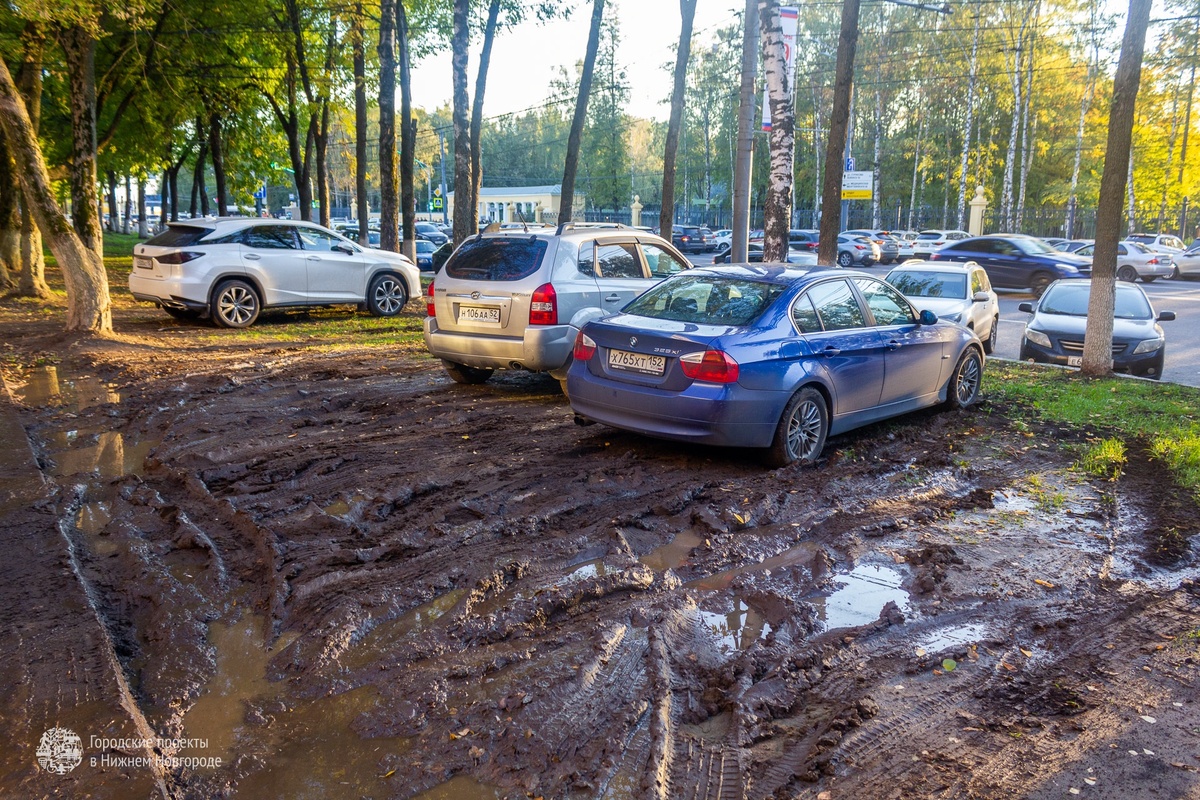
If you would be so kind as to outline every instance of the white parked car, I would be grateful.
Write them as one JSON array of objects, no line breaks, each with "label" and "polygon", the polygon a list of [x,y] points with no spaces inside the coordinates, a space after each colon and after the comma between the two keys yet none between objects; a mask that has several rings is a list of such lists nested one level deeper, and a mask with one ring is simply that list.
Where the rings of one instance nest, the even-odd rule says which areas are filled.
[{"label": "white parked car", "polygon": [[926,258],[933,252],[950,242],[970,238],[971,234],[965,231],[953,230],[929,229],[919,233],[913,244],[913,257],[920,259]]},{"label": "white parked car", "polygon": [[894,230],[890,232],[893,237],[897,239],[899,246],[898,261],[904,261],[915,257],[914,252],[915,241],[919,235],[917,231],[901,230]]},{"label": "white parked car", "polygon": [[[1175,270],[1171,255],[1153,252],[1144,245],[1131,241],[1124,241],[1117,244],[1118,255],[1116,277],[1121,281],[1132,282],[1140,278],[1146,283],[1150,283],[1159,278],[1171,277]],[[1076,250],[1075,255],[1093,258],[1095,245],[1089,244]]]},{"label": "white parked car", "polygon": [[1181,253],[1186,249],[1183,241],[1174,235],[1164,234],[1137,233],[1128,235],[1124,241],[1129,242],[1135,242],[1143,245],[1153,252],[1173,255]]},{"label": "white parked car", "polygon": [[973,330],[982,342],[986,353],[990,354],[994,351],[998,337],[999,309],[997,294],[992,288],[985,270],[975,261],[961,263],[920,261],[910,261],[892,270],[884,279],[901,292],[919,310],[933,311],[940,319],[951,321]]},{"label": "white parked car", "polygon": [[253,324],[263,308],[342,304],[362,305],[375,316],[393,316],[422,291],[417,267],[405,256],[384,250],[366,249],[334,232],[310,222],[248,218],[172,223],[166,231],[136,247],[128,285],[135,299],[152,302],[171,315],[183,319],[209,317],[221,327],[241,328]]}]

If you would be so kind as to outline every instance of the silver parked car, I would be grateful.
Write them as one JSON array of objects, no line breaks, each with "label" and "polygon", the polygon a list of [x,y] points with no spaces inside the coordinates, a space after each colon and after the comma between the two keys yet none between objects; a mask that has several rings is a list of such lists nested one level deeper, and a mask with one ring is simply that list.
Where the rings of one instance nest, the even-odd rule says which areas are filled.
[{"label": "silver parked car", "polygon": [[891,235],[889,231],[874,229],[856,229],[843,232],[848,235],[865,236],[878,246],[879,250],[878,260],[880,264],[887,265],[899,260],[900,252],[900,245],[898,239]]},{"label": "silver parked car", "polygon": [[482,383],[498,368],[548,372],[564,384],[576,335],[586,322],[620,311],[627,303],[663,279],[690,267],[688,259],[660,236],[623,226],[595,227],[565,223],[554,229],[484,233],[462,242],[428,287],[424,338],[430,353],[441,360],[448,375],[459,383]]},{"label": "silver parked car", "polygon": [[869,267],[878,261],[879,255],[878,245],[875,245],[868,237],[846,234],[838,234],[838,245],[837,264],[842,267],[847,268],[854,266]]},{"label": "silver parked car", "polygon": [[950,242],[970,238],[971,234],[965,231],[953,230],[930,229],[921,231],[914,241],[913,250],[913,257],[920,259],[926,258],[933,252]]},{"label": "silver parked car", "polygon": [[[1151,251],[1145,246],[1133,241],[1124,241],[1117,244],[1118,255],[1116,277],[1120,280],[1128,282],[1136,281],[1140,277],[1145,283],[1150,283],[1159,278],[1171,277],[1175,270],[1175,266],[1170,255]],[[1090,243],[1074,251],[1076,255],[1093,258],[1095,245]]]},{"label": "silver parked car", "polygon": [[999,310],[998,297],[991,285],[985,270],[976,262],[955,263],[920,261],[911,261],[893,269],[884,279],[900,291],[917,309],[933,311],[940,320],[952,321],[974,331],[983,343],[985,353],[990,354],[994,351],[998,337],[999,323]]},{"label": "silver parked car", "polygon": [[135,248],[128,286],[135,299],[152,302],[171,315],[183,319],[209,317],[221,327],[240,328],[253,324],[263,308],[345,304],[360,305],[376,316],[395,316],[411,298],[421,295],[418,268],[403,255],[376,249],[367,249],[334,232],[311,222],[248,218],[231,218],[172,223],[167,230]]}]

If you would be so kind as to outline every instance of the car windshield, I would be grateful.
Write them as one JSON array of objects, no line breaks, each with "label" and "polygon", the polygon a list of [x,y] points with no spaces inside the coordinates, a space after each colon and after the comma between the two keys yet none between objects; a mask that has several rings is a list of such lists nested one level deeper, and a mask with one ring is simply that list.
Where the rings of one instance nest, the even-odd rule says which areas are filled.
[{"label": "car windshield", "polygon": [[536,272],[547,249],[547,242],[541,239],[497,237],[469,240],[460,246],[445,267],[446,275],[457,279],[502,281],[517,280]]},{"label": "car windshield", "polygon": [[904,272],[893,272],[886,279],[903,294],[910,297],[966,299],[967,295],[967,277],[964,273],[942,272],[908,271]]},{"label": "car windshield", "polygon": [[1026,253],[1041,254],[1056,254],[1060,252],[1044,241],[1036,239],[1019,239],[1020,246]]},{"label": "car windshield", "polygon": [[[1039,306],[1039,312],[1044,313],[1086,317],[1090,294],[1090,285],[1073,282],[1058,283],[1047,291]],[[1152,315],[1148,300],[1138,288],[1118,284],[1116,288],[1115,307],[1115,319],[1149,319]]]},{"label": "car windshield", "polygon": [[759,316],[788,287],[780,284],[710,275],[683,275],[667,280],[643,294],[624,308],[624,313],[651,318],[703,324],[739,326],[747,325]]}]

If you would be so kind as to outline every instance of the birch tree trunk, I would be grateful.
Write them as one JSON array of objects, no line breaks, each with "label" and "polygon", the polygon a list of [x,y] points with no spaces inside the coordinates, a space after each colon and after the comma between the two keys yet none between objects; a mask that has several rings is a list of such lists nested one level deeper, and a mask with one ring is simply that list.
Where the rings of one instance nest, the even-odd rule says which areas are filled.
[{"label": "birch tree trunk", "polygon": [[875,93],[875,116],[873,162],[872,228],[877,229],[882,228],[881,188],[882,137],[883,131],[883,108],[881,92],[877,89]]},{"label": "birch tree trunk", "polygon": [[1167,157],[1165,162],[1160,207],[1155,228],[1156,232],[1164,230],[1164,224],[1169,186],[1171,182],[1172,167],[1175,143],[1177,138],[1179,121],[1178,112],[1179,88],[1177,84],[1172,98],[1172,118],[1170,131],[1167,142]]},{"label": "birch tree trunk", "polygon": [[[1015,230],[1020,231],[1024,230],[1024,209],[1028,176],[1032,155],[1032,149],[1030,133],[1031,121],[1030,123],[1032,101],[1037,28],[1040,12],[1040,1],[1035,15],[1033,27],[1030,32],[1027,61],[1027,74],[1024,90],[1024,104],[1022,116],[1020,189],[1017,204],[1015,222]],[[1036,118],[1032,121],[1033,135],[1036,139]]]},{"label": "birch tree trunk", "polygon": [[1089,64],[1086,88],[1081,98],[1079,119],[1068,203],[1068,213],[1065,232],[1066,238],[1073,239],[1076,235],[1076,219],[1078,200],[1077,194],[1084,141],[1086,117],[1093,99],[1099,67],[1099,44],[1096,17],[1096,1],[1090,5],[1091,14],[1092,58]]},{"label": "birch tree trunk", "polygon": [[1130,232],[1135,231],[1138,227],[1136,209],[1136,200],[1134,184],[1134,156],[1131,143],[1129,151],[1126,186],[1127,188],[1127,218]]},{"label": "birch tree trunk", "polygon": [[561,194],[558,220],[560,224],[572,219],[574,199],[574,188],[578,166],[579,153],[591,87],[605,4],[605,0],[593,0],[593,4],[589,35],[577,100],[568,141]]},{"label": "birch tree trunk", "polygon": [[367,193],[367,135],[368,129],[366,83],[366,66],[364,22],[365,18],[362,0],[357,1],[354,8],[351,32],[355,119],[355,193],[358,227],[358,242],[365,247],[369,245],[369,229],[366,223],[370,215],[369,203]]},{"label": "birch tree trunk", "polygon": [[963,140],[963,147],[960,160],[959,188],[956,229],[965,230],[966,220],[966,203],[968,179],[969,159],[974,121],[976,85],[978,73],[978,54],[980,35],[981,10],[977,8],[974,14],[974,25],[966,106],[966,117],[964,121],[962,136]]},{"label": "birch tree trunk", "polygon": [[416,202],[414,186],[414,167],[416,136],[416,120],[412,118],[411,50],[406,5],[407,0],[396,0],[396,24],[399,59],[401,97],[400,198],[401,236],[403,253],[416,263],[416,239],[415,226]]},{"label": "birch tree trunk", "polygon": [[1111,350],[1115,302],[1115,273],[1121,222],[1121,198],[1127,178],[1126,168],[1131,164],[1132,134],[1151,0],[1131,0],[1118,65],[1114,79],[1105,160],[1101,181],[1097,214],[1097,225],[1087,322],[1082,359],[1082,374],[1091,377],[1101,377],[1111,372],[1112,364]]},{"label": "birch tree trunk", "polygon": [[756,74],[758,61],[757,45],[758,39],[757,0],[745,0],[745,6],[739,98],[737,155],[734,173],[733,231],[731,245],[731,261],[738,262],[746,261],[748,257],[748,237],[751,212],[751,184],[755,127]]},{"label": "birch tree trunk", "polygon": [[917,230],[917,217],[918,181],[920,174],[922,144],[924,131],[926,127],[925,120],[925,115],[918,115],[918,125],[917,134],[914,146],[913,175],[910,197],[910,208],[908,220],[908,230]]},{"label": "birch tree trunk", "polygon": [[821,130],[821,93],[820,88],[814,80],[812,85],[813,95],[813,102],[814,134],[812,139],[814,163],[813,207],[811,225],[814,229],[819,227],[821,200],[822,177],[820,152]]},{"label": "birch tree trunk", "polygon": [[[482,112],[491,54],[500,8],[500,0],[491,0],[484,32],[484,37],[477,74],[474,100],[471,111],[470,136],[470,177],[470,204],[473,209],[478,207],[482,176],[481,149],[482,121]],[[470,220],[470,233],[474,233],[477,228],[478,214],[472,213]]]},{"label": "birch tree trunk", "polygon": [[470,8],[470,0],[453,0],[452,66],[452,112],[454,139],[453,147],[455,199],[453,221],[453,240],[456,245],[466,239],[475,229],[470,220],[476,216],[476,210],[470,205],[471,191],[471,151],[469,138],[468,77],[469,32],[468,19]]},{"label": "birch tree trunk", "polygon": [[668,241],[672,238],[677,153],[682,124],[686,85],[686,76],[689,59],[696,0],[680,0],[681,29],[673,78],[674,79],[669,120],[664,150],[663,175],[660,220],[660,235]]},{"label": "birch tree trunk", "polygon": [[67,330],[97,333],[112,332],[112,319],[107,277],[101,254],[85,244],[57,205],[34,128],[5,63],[0,58],[0,121],[22,185],[25,204],[46,236],[48,244],[62,271],[67,293]]},{"label": "birch tree trunk", "polygon": [[759,0],[759,13],[762,42],[764,81],[767,91],[772,128],[769,135],[769,151],[770,165],[764,204],[764,227],[763,262],[786,262],[788,252],[792,194],[794,146],[794,101],[791,78],[787,71],[787,63],[778,0]]}]

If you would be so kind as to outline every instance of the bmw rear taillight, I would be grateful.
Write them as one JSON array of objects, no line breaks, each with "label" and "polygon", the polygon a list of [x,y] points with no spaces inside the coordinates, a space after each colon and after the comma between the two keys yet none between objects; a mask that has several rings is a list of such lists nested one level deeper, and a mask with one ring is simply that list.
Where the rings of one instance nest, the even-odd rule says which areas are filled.
[{"label": "bmw rear taillight", "polygon": [[206,253],[191,251],[177,251],[155,257],[160,264],[179,265],[203,257]]},{"label": "bmw rear taillight", "polygon": [[573,358],[577,361],[585,362],[591,359],[596,350],[596,343],[589,337],[581,331],[577,335],[574,345],[573,352]]},{"label": "bmw rear taillight", "polygon": [[530,305],[529,320],[529,325],[558,325],[557,312],[557,300],[556,293],[552,285],[548,283],[539,287],[533,292]]},{"label": "bmw rear taillight", "polygon": [[427,290],[427,316],[436,318],[434,295],[434,282],[431,281]]},{"label": "bmw rear taillight", "polygon": [[711,349],[702,353],[698,352],[680,357],[680,366],[686,377],[698,381],[716,383],[732,383],[737,381],[739,373],[739,366],[735,360],[725,352]]}]

